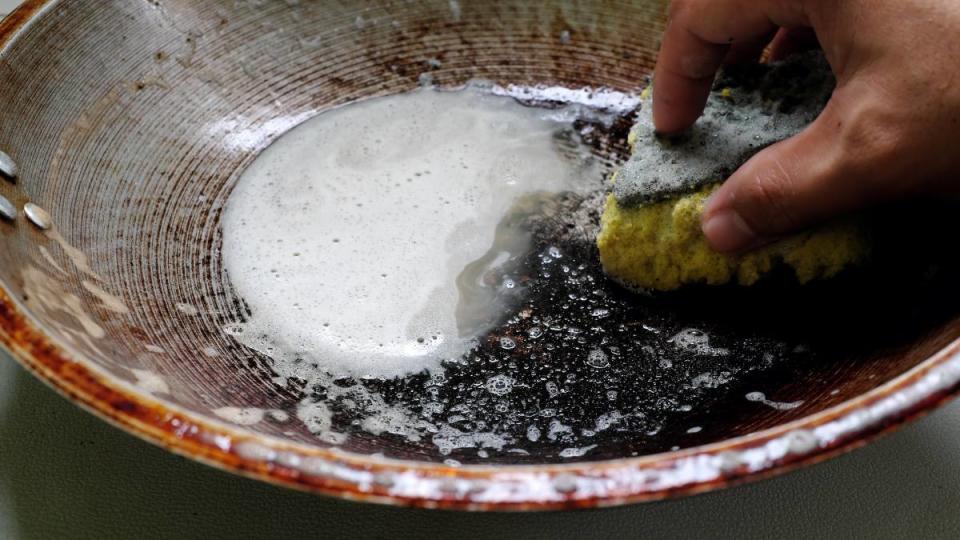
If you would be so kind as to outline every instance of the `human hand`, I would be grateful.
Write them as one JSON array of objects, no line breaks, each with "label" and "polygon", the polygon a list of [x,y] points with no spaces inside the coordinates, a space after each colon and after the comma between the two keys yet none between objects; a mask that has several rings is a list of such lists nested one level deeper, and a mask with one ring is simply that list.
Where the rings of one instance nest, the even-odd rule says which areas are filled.
[{"label": "human hand", "polygon": [[686,129],[700,117],[716,71],[726,59],[756,59],[772,39],[771,57],[775,59],[797,49],[814,33],[837,78],[837,88],[819,118],[797,135],[764,149],[739,168],[709,200],[702,216],[702,229],[712,248],[726,252],[747,250],[831,217],[898,198],[960,191],[960,2],[949,0],[674,0],[654,77],[654,122],[659,131],[670,134]]}]

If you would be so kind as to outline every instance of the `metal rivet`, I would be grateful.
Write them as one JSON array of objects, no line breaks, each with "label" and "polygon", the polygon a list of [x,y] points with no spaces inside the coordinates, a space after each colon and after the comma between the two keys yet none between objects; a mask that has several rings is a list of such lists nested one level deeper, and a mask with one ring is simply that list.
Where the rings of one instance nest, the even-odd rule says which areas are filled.
[{"label": "metal rivet", "polygon": [[10,179],[16,178],[18,174],[18,168],[16,164],[10,156],[2,151],[0,151],[0,174]]},{"label": "metal rivet", "polygon": [[17,216],[17,212],[16,208],[7,198],[0,195],[0,218],[10,221],[14,221]]},{"label": "metal rivet", "polygon": [[46,230],[52,227],[52,219],[47,211],[33,203],[26,203],[23,208],[24,213],[30,222],[40,229]]}]

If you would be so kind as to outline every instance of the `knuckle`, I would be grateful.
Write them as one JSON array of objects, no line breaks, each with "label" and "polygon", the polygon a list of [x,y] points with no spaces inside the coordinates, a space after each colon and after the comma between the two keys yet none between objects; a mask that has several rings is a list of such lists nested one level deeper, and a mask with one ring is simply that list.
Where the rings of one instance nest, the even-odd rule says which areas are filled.
[{"label": "knuckle", "polygon": [[870,167],[895,156],[903,150],[904,136],[901,132],[902,123],[896,117],[894,110],[872,100],[867,100],[855,108],[843,118],[840,131],[841,151],[839,157],[859,169]]},{"label": "knuckle", "polygon": [[797,217],[791,206],[795,189],[795,183],[786,166],[778,159],[774,159],[748,183],[742,189],[740,197],[747,212],[742,212],[744,218],[754,231],[762,234],[767,233],[780,233],[791,229],[798,225]]}]

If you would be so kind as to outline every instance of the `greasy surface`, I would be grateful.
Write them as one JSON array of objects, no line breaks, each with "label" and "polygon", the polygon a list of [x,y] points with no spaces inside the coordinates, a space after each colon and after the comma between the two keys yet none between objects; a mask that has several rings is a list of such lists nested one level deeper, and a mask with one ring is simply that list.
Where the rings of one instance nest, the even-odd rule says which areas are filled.
[{"label": "greasy surface", "polygon": [[[232,182],[257,151],[303,118],[352,99],[413,88],[428,70],[439,84],[459,83],[477,75],[503,83],[545,83],[577,88],[589,83],[627,90],[651,66],[664,6],[608,3],[530,7],[439,2],[408,11],[386,3],[317,10],[316,5],[252,2],[54,3],[30,26],[22,27],[26,11],[0,25],[16,41],[2,52],[0,103],[17,105],[0,107],[0,145],[21,164],[21,182],[0,187],[18,205],[31,198],[52,212],[58,228],[45,235],[21,224],[0,230],[0,280],[9,294],[0,295],[0,337],[26,365],[64,392],[131,431],[180,452],[253,476],[322,492],[383,502],[480,508],[574,507],[666,497],[712,489],[824,458],[891,427],[951,394],[953,386],[927,388],[906,408],[881,409],[883,414],[820,447],[764,460],[756,471],[707,468],[708,480],[678,474],[687,464],[732,452],[761,450],[788,432],[782,422],[799,419],[806,428],[847,418],[893,391],[913,389],[929,368],[948,363],[946,353],[899,379],[959,336],[955,291],[946,287],[951,264],[914,258],[917,267],[867,280],[841,303],[826,289],[821,296],[802,295],[811,308],[828,298],[844,309],[822,337],[832,362],[793,365],[781,376],[763,378],[770,387],[750,388],[778,401],[803,401],[808,405],[783,411],[733,393],[711,407],[712,430],[674,433],[689,445],[725,440],[723,444],[644,458],[572,467],[498,470],[413,465],[361,457],[369,448],[353,447],[359,454],[327,452],[304,429],[267,422],[227,428],[211,412],[226,405],[277,409],[300,397],[295,389],[274,387],[263,359],[235,345],[218,331],[223,322],[243,313],[219,267],[217,219]],[[943,255],[944,238],[930,237],[930,253]],[[371,440],[378,449],[398,449],[389,438]],[[786,314],[784,330],[804,329]],[[698,313],[701,306],[690,302],[687,313]],[[799,300],[788,295],[781,306]]]},{"label": "greasy surface", "polygon": [[691,284],[719,285],[732,282],[742,285],[752,285],[781,265],[791,268],[798,283],[804,284],[812,280],[830,278],[849,266],[862,262],[869,255],[869,242],[862,226],[852,219],[819,227],[813,230],[797,234],[746,254],[738,255],[721,254],[710,249],[701,230],[700,218],[706,200],[719,184],[713,184],[687,195],[634,207],[623,207],[612,194],[607,200],[597,241],[601,261],[607,274],[627,286],[643,290],[667,291]]},{"label": "greasy surface", "polygon": [[727,177],[752,155],[767,146],[797,133],[817,116],[824,106],[834,86],[834,78],[826,61],[820,53],[807,53],[777,63],[728,67],[719,75],[709,96],[702,116],[690,129],[679,135],[669,138],[657,136],[653,122],[652,96],[646,93],[630,138],[636,142],[634,152],[618,174],[618,180],[613,187],[613,195],[622,206],[629,207],[654,202],[690,192],[702,186]]}]

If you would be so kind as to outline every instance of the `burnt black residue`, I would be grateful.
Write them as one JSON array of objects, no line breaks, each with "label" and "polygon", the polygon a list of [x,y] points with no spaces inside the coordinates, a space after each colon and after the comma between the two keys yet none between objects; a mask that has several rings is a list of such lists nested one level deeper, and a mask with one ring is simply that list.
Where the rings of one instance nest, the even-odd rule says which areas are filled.
[{"label": "burnt black residue", "polygon": [[422,420],[418,441],[401,434],[371,434],[360,427],[365,405],[354,400],[333,404],[335,428],[351,435],[350,449],[430,461],[453,459],[463,463],[525,463],[564,462],[641,455],[715,440],[734,431],[742,408],[764,406],[744,399],[746,392],[773,389],[832,369],[838,362],[871,357],[880,351],[903,346],[960,310],[960,287],[956,282],[958,255],[949,252],[947,212],[893,210],[875,227],[877,243],[872,264],[828,282],[797,286],[789,275],[778,275],[754,287],[694,288],[662,296],[637,296],[611,283],[601,272],[595,245],[581,233],[583,212],[598,212],[597,201],[566,194],[558,204],[572,205],[569,222],[555,216],[546,223],[532,223],[537,247],[515,267],[511,277],[527,289],[523,304],[503,310],[503,322],[462,359],[447,363],[444,378],[424,374],[393,380],[340,381],[344,386],[359,384]]},{"label": "burnt black residue", "polygon": [[[604,193],[585,196],[571,193],[531,199],[522,221],[500,225],[525,227],[534,239],[534,249],[488,277],[494,284],[511,279],[520,291],[503,303],[499,323],[465,356],[447,361],[442,376],[425,373],[398,379],[340,379],[329,383],[339,388],[293,384],[277,391],[291,396],[289,411],[294,416],[300,399],[323,401],[333,414],[330,431],[349,436],[339,444],[346,450],[414,460],[488,464],[557,463],[630,457],[720,440],[777,423],[791,414],[744,397],[758,390],[773,398],[816,400],[832,395],[828,384],[847,382],[875,369],[884,352],[902,350],[960,313],[960,253],[952,236],[957,205],[887,208],[871,219],[875,245],[871,263],[831,280],[799,286],[785,270],[752,287],[693,287],[669,294],[642,296],[624,290],[603,275],[594,241]],[[577,160],[576,146],[585,142],[608,169],[623,161],[628,151],[623,141],[632,119],[628,115],[610,124],[580,120],[575,134],[559,133],[558,146]],[[398,413],[395,424],[373,430],[365,422],[386,407]]]}]

